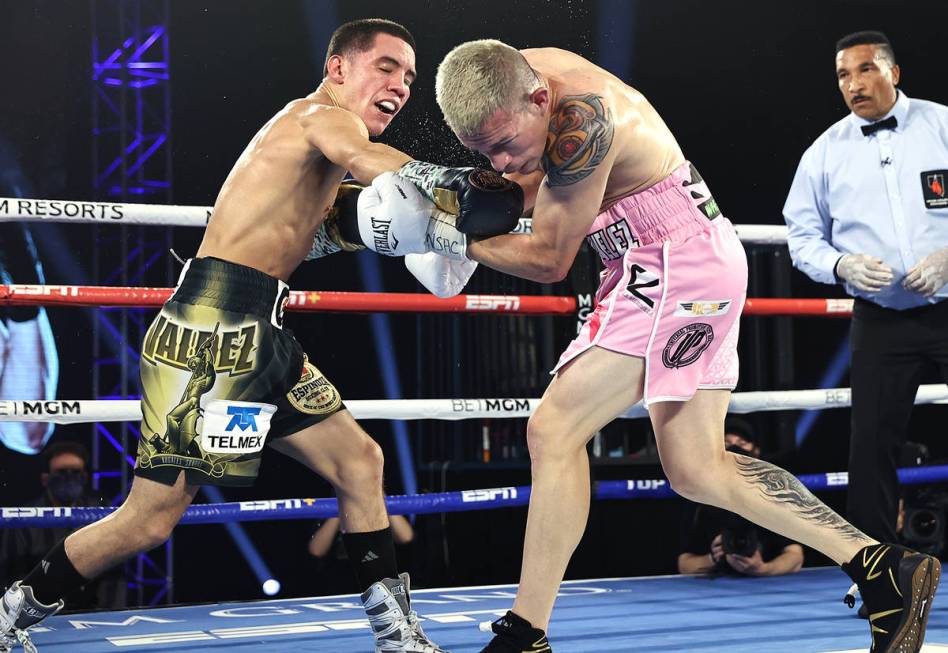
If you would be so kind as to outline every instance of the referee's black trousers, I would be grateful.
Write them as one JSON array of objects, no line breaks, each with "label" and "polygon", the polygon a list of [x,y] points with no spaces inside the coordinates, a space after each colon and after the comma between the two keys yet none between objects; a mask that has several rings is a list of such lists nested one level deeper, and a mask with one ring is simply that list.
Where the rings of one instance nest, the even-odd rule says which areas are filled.
[{"label": "referee's black trousers", "polygon": [[896,470],[922,373],[930,365],[934,365],[942,379],[948,384],[948,301],[901,311],[884,308],[868,301],[856,298],[851,326],[851,384],[852,390],[851,435],[849,466],[848,520],[872,538],[885,542],[896,542],[895,528],[898,510],[899,488]]}]

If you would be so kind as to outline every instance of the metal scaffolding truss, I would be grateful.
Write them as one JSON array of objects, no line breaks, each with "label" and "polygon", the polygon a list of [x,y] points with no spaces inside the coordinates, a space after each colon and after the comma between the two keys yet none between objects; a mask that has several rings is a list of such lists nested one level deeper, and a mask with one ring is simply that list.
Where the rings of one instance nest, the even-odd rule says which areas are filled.
[{"label": "metal scaffolding truss", "polygon": [[[92,181],[96,199],[107,201],[129,201],[170,202],[172,189],[171,126],[168,24],[169,0],[90,0],[92,43]],[[95,227],[94,279],[99,285],[164,285],[172,281],[167,252],[171,242],[171,230],[142,227]],[[140,309],[99,309],[93,332],[93,390],[97,399],[139,398],[138,352],[151,315]],[[121,503],[130,485],[138,432],[137,424],[93,424],[92,452],[95,469],[94,486],[116,504]],[[129,580],[129,604],[150,605],[172,601],[172,545],[170,541],[163,547],[127,563],[126,574]]]}]

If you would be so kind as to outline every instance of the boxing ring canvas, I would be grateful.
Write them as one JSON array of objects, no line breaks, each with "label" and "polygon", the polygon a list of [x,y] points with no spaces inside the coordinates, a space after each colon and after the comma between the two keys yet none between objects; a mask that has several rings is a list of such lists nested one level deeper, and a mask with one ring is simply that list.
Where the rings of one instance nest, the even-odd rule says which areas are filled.
[{"label": "boxing ring canvas", "polygon": [[[562,586],[549,632],[554,650],[571,653],[704,651],[738,653],[854,653],[868,650],[868,624],[841,602],[850,582],[838,568],[808,569],[794,575],[769,578],[705,578],[680,576],[569,581]],[[364,652],[372,648],[368,627],[357,595],[162,608],[55,616],[30,632],[42,653],[142,652],[181,651],[213,653],[268,650],[332,653]],[[416,590],[412,594],[413,607],[421,613],[427,633],[453,653],[477,653],[490,637],[477,629],[479,622],[493,620],[511,607],[516,586],[501,586]],[[936,599],[923,652],[948,651],[948,609]]]}]

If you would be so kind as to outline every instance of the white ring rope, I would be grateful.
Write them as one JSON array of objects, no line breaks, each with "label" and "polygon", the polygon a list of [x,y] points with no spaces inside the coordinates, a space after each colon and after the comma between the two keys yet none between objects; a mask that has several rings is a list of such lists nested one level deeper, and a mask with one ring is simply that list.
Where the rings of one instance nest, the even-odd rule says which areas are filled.
[{"label": "white ring rope", "polygon": [[[0,222],[25,221],[72,222],[103,224],[205,227],[212,213],[212,207],[98,202],[0,197]],[[761,245],[767,244],[772,245],[785,244],[787,240],[787,227],[776,225],[740,225],[734,225],[742,242]],[[522,218],[516,232],[532,232],[532,218]]]},{"label": "white ring rope", "polygon": [[[455,420],[493,418],[527,418],[539,403],[540,399],[510,398],[490,399],[349,400],[345,404],[356,419],[416,420],[420,419]],[[139,400],[2,400],[0,404],[0,422],[53,422],[58,424],[99,422],[138,421],[142,419]],[[791,391],[766,391],[733,393],[729,408],[730,413],[746,413],[762,411],[825,409],[847,407],[851,405],[849,388],[835,388]],[[948,387],[942,384],[920,385],[915,404],[948,404]],[[625,413],[622,418],[638,418],[648,416],[640,402]]]}]

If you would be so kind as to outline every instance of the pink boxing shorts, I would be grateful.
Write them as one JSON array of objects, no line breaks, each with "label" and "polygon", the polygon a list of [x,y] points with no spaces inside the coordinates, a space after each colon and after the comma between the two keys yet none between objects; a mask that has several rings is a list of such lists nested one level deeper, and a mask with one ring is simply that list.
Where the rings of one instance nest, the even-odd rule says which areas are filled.
[{"label": "pink boxing shorts", "polygon": [[689,400],[698,389],[713,388],[734,389],[738,378],[738,344],[739,320],[746,296],[747,264],[745,252],[732,224],[722,215],[702,178],[688,161],[658,184],[626,197],[598,216],[587,233],[587,242],[597,251],[604,264],[594,306],[577,336],[560,357],[553,374],[592,346],[645,359],[644,403]]}]

